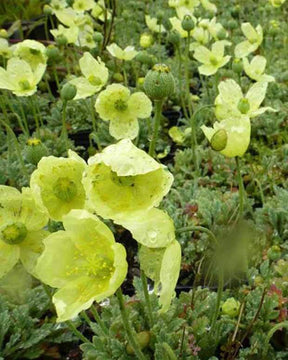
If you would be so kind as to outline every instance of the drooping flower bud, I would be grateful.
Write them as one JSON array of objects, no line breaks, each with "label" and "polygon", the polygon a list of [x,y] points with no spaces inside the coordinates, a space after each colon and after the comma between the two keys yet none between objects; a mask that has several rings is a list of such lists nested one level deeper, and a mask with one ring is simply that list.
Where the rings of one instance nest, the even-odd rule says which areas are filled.
[{"label": "drooping flower bud", "polygon": [[217,130],[211,139],[211,147],[216,151],[220,151],[224,150],[227,144],[227,142],[228,138],[226,130],[222,129]]},{"label": "drooping flower bud", "polygon": [[167,65],[163,64],[155,64],[151,71],[150,69],[145,77],[144,88],[146,93],[151,99],[156,100],[160,100],[170,96],[174,93],[175,89],[175,81],[170,69]]}]

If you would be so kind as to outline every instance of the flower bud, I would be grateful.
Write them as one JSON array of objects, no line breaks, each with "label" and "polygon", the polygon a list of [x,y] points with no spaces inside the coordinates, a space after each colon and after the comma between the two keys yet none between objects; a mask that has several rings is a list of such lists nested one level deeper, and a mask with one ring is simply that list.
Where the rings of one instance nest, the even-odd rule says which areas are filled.
[{"label": "flower bud", "polygon": [[237,18],[239,15],[240,11],[240,7],[241,6],[237,5],[233,7],[231,11],[231,14],[233,18]]},{"label": "flower bud", "polygon": [[8,34],[6,30],[4,29],[0,29],[0,38],[8,38]]},{"label": "flower bud", "polygon": [[103,39],[103,35],[99,32],[95,32],[93,35],[93,40],[98,43],[102,43]]},{"label": "flower bud", "polygon": [[211,139],[210,143],[213,150],[217,151],[221,151],[224,150],[227,144],[228,137],[227,134],[226,130],[222,129],[219,129],[219,130],[215,132]]},{"label": "flower bud", "polygon": [[53,45],[49,45],[46,49],[46,54],[48,58],[51,61],[56,62],[58,61],[60,56],[60,52],[58,48]]},{"label": "flower bud", "polygon": [[222,313],[231,317],[235,317],[238,315],[240,307],[240,302],[236,300],[236,299],[232,297],[227,299],[222,306]]},{"label": "flower bud", "polygon": [[141,62],[139,63],[145,64],[149,66],[152,66],[153,64],[153,60],[150,55],[146,52],[145,51],[141,51],[136,55],[135,60]]},{"label": "flower bud", "polygon": [[279,246],[278,245],[274,245],[270,248],[269,249],[267,253],[268,258],[273,261],[278,260],[281,256],[281,250]]},{"label": "flower bud", "polygon": [[160,10],[159,10],[156,15],[158,25],[159,24],[161,24],[164,17],[164,12]]},{"label": "flower bud", "polygon": [[226,39],[227,35],[227,33],[225,29],[223,28],[217,32],[217,36],[218,40],[222,40]]},{"label": "flower bud", "polygon": [[118,83],[120,83],[124,81],[124,78],[122,74],[120,73],[114,73],[113,76],[113,80]]},{"label": "flower bud", "polygon": [[27,144],[24,149],[24,154],[23,154],[27,162],[32,164],[36,166],[41,159],[41,158],[48,155],[48,151],[47,147],[43,144],[42,143],[40,139],[34,138],[32,138],[27,141]]},{"label": "flower bud", "polygon": [[193,29],[195,25],[193,20],[191,16],[189,15],[185,15],[181,23],[181,25],[183,29],[184,30],[188,32],[189,32]]},{"label": "flower bud", "polygon": [[243,114],[247,114],[249,112],[250,108],[249,100],[245,98],[242,98],[239,102],[237,107],[239,111]]},{"label": "flower bud", "polygon": [[175,30],[174,30],[170,32],[167,38],[168,42],[172,43],[175,46],[179,46],[181,39],[179,32]]},{"label": "flower bud", "polygon": [[[144,331],[136,334],[136,337],[141,350],[145,348],[149,345],[150,339],[150,332],[148,331]],[[135,354],[133,349],[131,345],[128,343],[126,347],[126,350],[129,355],[133,355]]]},{"label": "flower bud", "polygon": [[167,65],[163,64],[155,64],[151,71],[150,69],[145,77],[144,88],[146,93],[151,99],[156,100],[160,100],[170,96],[174,93],[175,89],[175,81],[170,69]]},{"label": "flower bud", "polygon": [[61,90],[60,95],[62,100],[65,101],[69,101],[73,99],[76,96],[77,90],[76,86],[72,84],[68,83],[66,83]]},{"label": "flower bud", "polygon": [[238,26],[238,24],[236,20],[232,19],[233,20],[228,21],[227,26],[227,28],[231,30],[235,30]]},{"label": "flower bud", "polygon": [[243,63],[241,59],[235,58],[232,64],[232,69],[235,73],[240,74],[242,73],[243,69]]},{"label": "flower bud", "polygon": [[53,14],[52,8],[48,5],[46,3],[43,8],[43,12],[45,16],[46,15],[48,16]]},{"label": "flower bud", "polygon": [[68,41],[66,37],[64,35],[61,35],[57,36],[56,40],[56,44],[59,46],[63,46],[67,45]]},{"label": "flower bud", "polygon": [[147,33],[143,33],[142,35],[141,33],[140,40],[140,46],[143,48],[149,48],[153,43],[153,38],[151,34]]},{"label": "flower bud", "polygon": [[163,21],[162,22],[163,25],[167,31],[171,31],[173,27],[171,22],[169,18],[170,17],[164,17]]}]

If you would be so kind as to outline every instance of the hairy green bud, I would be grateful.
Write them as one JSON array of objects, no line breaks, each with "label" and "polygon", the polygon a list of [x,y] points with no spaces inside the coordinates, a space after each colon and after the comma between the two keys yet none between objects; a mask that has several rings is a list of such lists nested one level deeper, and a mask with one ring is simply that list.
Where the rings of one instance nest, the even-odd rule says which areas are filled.
[{"label": "hairy green bud", "polygon": [[170,69],[167,65],[163,64],[157,64],[150,70],[149,70],[145,77],[144,88],[146,93],[151,99],[156,100],[160,100],[170,96],[174,93],[175,89],[175,81]]},{"label": "hairy green bud", "polygon": [[228,137],[227,134],[226,130],[222,129],[217,130],[215,133],[212,137],[210,143],[211,143],[211,147],[216,151],[220,151],[224,150],[227,144]]},{"label": "hairy green bud", "polygon": [[191,16],[189,15],[185,15],[181,23],[181,25],[183,29],[184,30],[188,32],[190,32],[195,26],[194,22]]},{"label": "hairy green bud", "polygon": [[61,90],[60,95],[62,100],[65,101],[69,101],[73,99],[76,96],[77,90],[76,86],[72,84],[68,83],[66,83]]}]

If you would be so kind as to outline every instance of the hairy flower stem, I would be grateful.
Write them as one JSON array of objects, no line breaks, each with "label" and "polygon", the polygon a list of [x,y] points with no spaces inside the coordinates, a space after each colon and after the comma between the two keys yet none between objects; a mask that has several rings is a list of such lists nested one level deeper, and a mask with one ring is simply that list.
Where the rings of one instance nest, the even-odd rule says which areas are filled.
[{"label": "hairy flower stem", "polygon": [[23,174],[26,179],[27,183],[29,183],[29,176],[26,168],[25,165],[21,152],[18,142],[17,138],[10,126],[0,119],[0,123],[5,127],[6,127],[7,133],[9,133],[14,142],[15,148],[16,153],[22,169]]},{"label": "hairy flower stem", "polygon": [[243,214],[244,203],[245,191],[243,181],[241,174],[240,164],[239,157],[236,157],[235,160],[236,160],[237,172],[238,181],[239,191],[239,217],[242,218]]},{"label": "hairy flower stem", "polygon": [[154,322],[153,321],[152,308],[150,300],[150,297],[148,292],[148,288],[147,279],[145,274],[143,270],[141,270],[141,278],[143,290],[144,295],[147,308],[148,317],[149,319],[149,323],[150,327],[152,327]]},{"label": "hairy flower stem", "polygon": [[214,243],[214,244],[218,246],[218,241],[216,237],[212,231],[204,227],[200,226],[187,226],[189,227],[185,227],[177,229],[176,232],[179,233],[187,232],[192,231],[199,231],[207,233]]},{"label": "hairy flower stem", "polygon": [[37,137],[40,137],[40,131],[39,120],[37,112],[35,103],[33,97],[33,96],[29,99],[31,99],[31,105],[34,119],[36,127],[36,131]]},{"label": "hairy flower stem", "polygon": [[84,343],[89,343],[91,344],[90,340],[83,335],[80,331],[78,331],[76,327],[71,320],[67,320],[66,323],[69,328],[74,334],[77,337]]},{"label": "hairy flower stem", "polygon": [[160,100],[155,100],[154,105],[155,112],[154,119],[154,125],[152,139],[150,143],[149,150],[149,155],[153,157],[154,157],[155,153],[156,142],[157,142],[160,125],[162,112],[162,108],[164,100],[162,99]]},{"label": "hairy flower stem", "polygon": [[276,331],[281,330],[284,328],[288,329],[288,321],[283,321],[285,322],[281,322],[273,326],[271,330],[268,333],[266,338],[264,347],[263,352],[264,357],[267,354],[268,350],[269,342],[272,337]]},{"label": "hairy flower stem", "polygon": [[218,285],[217,294],[217,298],[216,303],[215,310],[212,316],[211,325],[211,334],[214,329],[220,310],[221,303],[224,285],[224,276],[222,270],[219,270]]},{"label": "hairy flower stem", "polygon": [[180,96],[180,100],[184,116],[186,119],[190,119],[189,118],[187,111],[185,102],[183,97],[182,84],[182,59],[180,49],[179,45],[178,47],[177,45],[176,49],[178,60],[178,74],[179,84]]},{"label": "hairy flower stem", "polygon": [[101,329],[106,336],[109,335],[109,331],[108,329],[102,320],[97,310],[93,304],[92,307],[91,306],[90,310],[95,320],[98,324]]},{"label": "hairy flower stem", "polygon": [[94,101],[92,96],[90,99],[90,103],[91,115],[92,121],[93,137],[97,145],[99,151],[102,151],[102,147],[98,136],[97,129],[96,119],[95,115],[94,106]]},{"label": "hairy flower stem", "polygon": [[62,116],[62,126],[61,137],[63,137],[65,143],[65,147],[67,151],[68,149],[68,137],[66,123],[66,117],[67,103],[69,103],[65,100],[63,101]]},{"label": "hairy flower stem", "polygon": [[119,288],[116,293],[118,300],[120,308],[123,323],[129,343],[130,345],[133,349],[136,356],[138,360],[146,360],[146,358],[141,349],[138,342],[135,337],[133,332],[134,332],[129,322],[128,315],[127,311],[125,307],[123,294],[122,293],[121,288]]},{"label": "hairy flower stem", "polygon": [[197,175],[195,181],[199,175],[199,165],[197,153],[197,147],[196,124],[196,118],[193,113],[193,106],[191,98],[190,88],[189,73],[188,62],[189,56],[190,36],[191,36],[189,31],[188,34],[185,45],[185,58],[184,65],[185,73],[186,95],[187,102],[188,106],[189,119],[191,130],[191,135],[192,140],[191,144],[193,156],[193,161],[196,174]]}]

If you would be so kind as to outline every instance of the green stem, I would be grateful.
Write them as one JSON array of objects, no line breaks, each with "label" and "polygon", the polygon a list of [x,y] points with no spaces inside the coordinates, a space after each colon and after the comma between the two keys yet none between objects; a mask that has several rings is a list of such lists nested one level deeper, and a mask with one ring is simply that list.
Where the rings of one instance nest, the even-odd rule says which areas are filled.
[{"label": "green stem", "polygon": [[60,95],[60,83],[56,67],[57,66],[53,65],[53,73],[54,77],[57,87],[58,92]]},{"label": "green stem", "polygon": [[142,284],[145,300],[147,306],[149,322],[150,327],[152,327],[154,322],[153,323],[153,319],[152,308],[150,298],[148,291],[148,288],[147,279],[143,270],[142,269],[140,274],[141,278]]},{"label": "green stem", "polygon": [[66,117],[67,103],[69,103],[65,100],[63,101],[62,118],[62,126],[61,137],[65,138],[64,139],[66,150],[68,150],[68,137],[66,123]]},{"label": "green stem", "polygon": [[109,335],[109,331],[105,324],[104,323],[99,315],[98,311],[97,310],[93,304],[92,307],[90,309],[91,313],[92,313],[95,320],[98,324],[101,329],[105,335]]},{"label": "green stem", "polygon": [[175,354],[169,345],[165,342],[161,344],[163,345],[162,346],[164,350],[168,356],[170,360],[177,360],[177,358]]},{"label": "green stem", "polygon": [[90,325],[92,322],[86,313],[84,309],[81,313],[81,315],[87,324],[90,326]]},{"label": "green stem", "polygon": [[154,123],[154,127],[153,132],[152,139],[150,143],[149,150],[149,155],[153,157],[154,157],[156,144],[158,136],[160,125],[161,117],[162,113],[163,99],[161,100],[155,100],[154,104],[155,108]]},{"label": "green stem", "polygon": [[97,145],[99,151],[102,151],[102,147],[98,136],[97,129],[96,119],[94,109],[94,104],[93,97],[91,97],[90,100],[90,105],[92,121],[92,127],[94,135],[93,138],[94,138]]},{"label": "green stem", "polygon": [[189,115],[188,115],[185,102],[183,98],[182,83],[182,59],[180,49],[178,45],[176,48],[178,59],[178,77],[179,81],[180,99],[181,105],[183,110],[184,116],[187,119],[189,119]]},{"label": "green stem", "polygon": [[20,99],[19,98],[18,104],[19,102],[20,111],[22,116],[25,129],[25,132],[28,137],[29,135],[29,129],[28,125],[27,120],[23,106],[23,105]]},{"label": "green stem", "polygon": [[89,339],[87,338],[79,331],[77,329],[71,320],[67,320],[66,323],[67,325],[74,334],[77,337],[84,343],[91,343]]},{"label": "green stem", "polygon": [[123,59],[122,63],[123,73],[124,80],[124,84],[127,88],[128,87],[128,83],[127,74],[125,67],[125,62]]},{"label": "green stem", "polygon": [[31,96],[31,104],[34,120],[35,120],[36,130],[37,137],[40,137],[40,132],[39,121],[37,113],[35,104],[33,96]]},{"label": "green stem", "polygon": [[244,202],[245,192],[243,181],[241,174],[240,164],[239,157],[235,157],[237,169],[237,174],[239,190],[239,215],[241,219],[243,215]]},{"label": "green stem", "polygon": [[135,338],[132,328],[129,322],[127,311],[125,307],[123,294],[122,293],[121,288],[119,288],[116,293],[119,303],[122,319],[123,323],[129,343],[133,349],[135,354],[138,359],[139,360],[146,360],[146,358],[141,349],[138,342]]},{"label": "green stem", "polygon": [[268,333],[265,341],[263,353],[264,357],[267,354],[268,350],[268,348],[270,340],[276,331],[280,330],[280,329],[284,328],[288,329],[288,321],[284,321],[284,322],[279,323],[274,326]]},{"label": "green stem", "polygon": [[214,243],[218,246],[218,241],[216,237],[212,231],[204,227],[200,226],[187,226],[189,227],[185,227],[177,229],[176,232],[179,233],[187,232],[192,231],[199,231],[207,233]]},{"label": "green stem", "polygon": [[218,286],[217,293],[217,299],[215,309],[215,311],[212,317],[211,326],[211,331],[213,330],[217,320],[220,310],[221,303],[223,291],[224,285],[224,278],[222,270],[219,270]]}]

